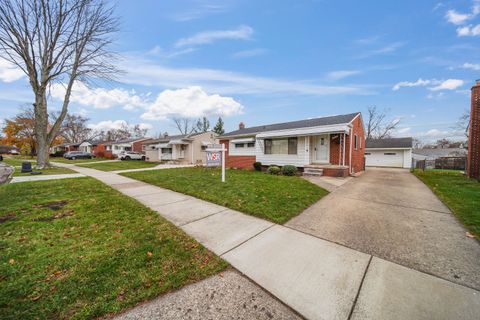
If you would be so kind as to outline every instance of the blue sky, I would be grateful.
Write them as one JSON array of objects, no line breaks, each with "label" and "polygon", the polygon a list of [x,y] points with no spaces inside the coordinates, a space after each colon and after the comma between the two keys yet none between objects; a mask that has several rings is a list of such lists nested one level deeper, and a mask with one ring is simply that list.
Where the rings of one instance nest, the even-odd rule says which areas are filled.
[{"label": "blue sky", "polygon": [[[112,83],[102,83],[94,88],[78,85],[72,98],[71,111],[89,116],[91,126],[98,129],[118,126],[123,121],[133,124],[141,123],[150,130],[151,135],[166,131],[172,134],[176,132],[171,118],[179,116],[196,118],[204,114],[210,118],[212,126],[220,114],[224,119],[227,131],[236,129],[240,120],[249,126],[366,110],[372,104],[389,110],[390,117],[401,119],[401,125],[395,134],[399,136],[415,136],[426,140],[462,136],[452,128],[457,119],[470,104],[469,91],[480,71],[480,1],[340,1],[221,1],[201,0],[145,1],[119,1],[117,11],[122,23],[114,48],[124,57],[117,64],[127,72]],[[26,78],[0,59],[0,120],[11,117],[26,103],[30,103],[32,95]],[[58,107],[62,92],[60,85],[52,88],[51,108]]]}]

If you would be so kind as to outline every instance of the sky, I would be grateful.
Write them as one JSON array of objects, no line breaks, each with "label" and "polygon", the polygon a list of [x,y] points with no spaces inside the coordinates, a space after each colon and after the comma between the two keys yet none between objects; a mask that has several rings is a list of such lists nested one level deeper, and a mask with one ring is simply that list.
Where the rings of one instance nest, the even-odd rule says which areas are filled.
[{"label": "sky", "polygon": [[[182,0],[168,1],[146,0],[132,1],[118,0],[116,10],[121,22],[120,32],[116,34],[113,48],[122,57],[114,63],[124,71],[114,82],[98,81],[95,87],[76,84],[69,111],[88,117],[90,126],[95,129],[117,128],[124,122],[138,124],[148,129],[151,136],[164,132],[178,133],[171,119],[178,117],[209,117],[212,128],[219,116],[223,117],[226,131],[236,130],[240,121],[251,126],[361,111],[365,117],[367,108],[373,105],[388,112],[389,118],[401,120],[394,136],[413,136],[429,142],[443,137],[459,139],[463,133],[454,128],[457,120],[470,105],[470,88],[480,76],[480,0],[430,1],[426,0],[380,1],[286,0],[282,1],[198,0]],[[14,116],[25,104],[31,104],[33,95],[25,76],[4,60],[0,59],[0,121]],[[63,96],[63,87],[58,84],[52,87],[49,108],[58,108]]]}]

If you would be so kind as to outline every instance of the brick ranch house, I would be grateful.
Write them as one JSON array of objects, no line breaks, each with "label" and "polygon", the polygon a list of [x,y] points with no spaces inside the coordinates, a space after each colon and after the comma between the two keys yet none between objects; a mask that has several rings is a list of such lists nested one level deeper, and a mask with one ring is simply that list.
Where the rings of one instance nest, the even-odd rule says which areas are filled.
[{"label": "brick ranch house", "polygon": [[313,174],[331,176],[346,176],[363,171],[365,166],[364,159],[364,150],[365,144],[364,127],[361,112],[349,114],[332,116],[282,123],[247,128],[241,122],[238,130],[227,133],[218,138],[226,147],[226,166],[237,168],[252,168],[254,162],[261,162],[262,166],[276,165],[280,166],[293,165],[308,174]]}]

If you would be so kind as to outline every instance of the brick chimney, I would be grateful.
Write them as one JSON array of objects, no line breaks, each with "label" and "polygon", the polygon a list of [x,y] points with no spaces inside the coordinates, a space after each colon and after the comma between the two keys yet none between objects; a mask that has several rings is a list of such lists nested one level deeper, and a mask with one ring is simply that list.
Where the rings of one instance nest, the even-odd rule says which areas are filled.
[{"label": "brick chimney", "polygon": [[470,178],[474,178],[480,181],[480,80],[476,80],[475,85],[471,89],[471,107],[469,129],[468,153],[467,160],[467,174]]},{"label": "brick chimney", "polygon": [[240,122],[239,125],[239,129],[244,129],[245,128],[245,124],[242,122]]}]

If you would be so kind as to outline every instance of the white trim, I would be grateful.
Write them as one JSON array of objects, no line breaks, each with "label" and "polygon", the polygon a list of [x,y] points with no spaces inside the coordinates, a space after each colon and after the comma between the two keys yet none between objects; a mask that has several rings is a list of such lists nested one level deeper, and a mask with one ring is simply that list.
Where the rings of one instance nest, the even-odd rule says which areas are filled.
[{"label": "white trim", "polygon": [[245,143],[255,142],[255,138],[254,137],[250,137],[252,138],[238,139],[230,140],[230,142],[234,144]]},{"label": "white trim", "polygon": [[346,135],[344,132],[343,136],[342,145],[343,143],[343,148],[342,165],[345,166],[345,154],[346,148],[345,143],[346,139]]},{"label": "white trim", "polygon": [[352,167],[353,169],[352,162],[353,146],[352,132],[353,130],[354,129],[350,128],[350,146],[349,163],[349,173],[352,174]]},{"label": "white trim", "polygon": [[325,140],[326,147],[327,153],[327,159],[325,160],[321,160],[317,159],[317,150],[315,150],[314,155],[314,159],[313,163],[321,163],[323,164],[330,163],[330,134],[325,134],[323,135],[318,135],[314,136],[314,148],[316,149],[318,148],[318,144],[319,138],[324,138]]},{"label": "white trim", "polygon": [[257,134],[256,138],[258,139],[273,138],[278,137],[307,136],[324,134],[331,133],[347,133],[350,127],[348,123],[344,123],[346,124],[342,124],[323,126],[309,127],[303,128],[283,130],[269,131],[262,133]]},{"label": "white trim", "polygon": [[384,147],[382,148],[365,148],[365,150],[411,150],[414,148],[408,147],[404,147],[394,148],[388,147]]}]

